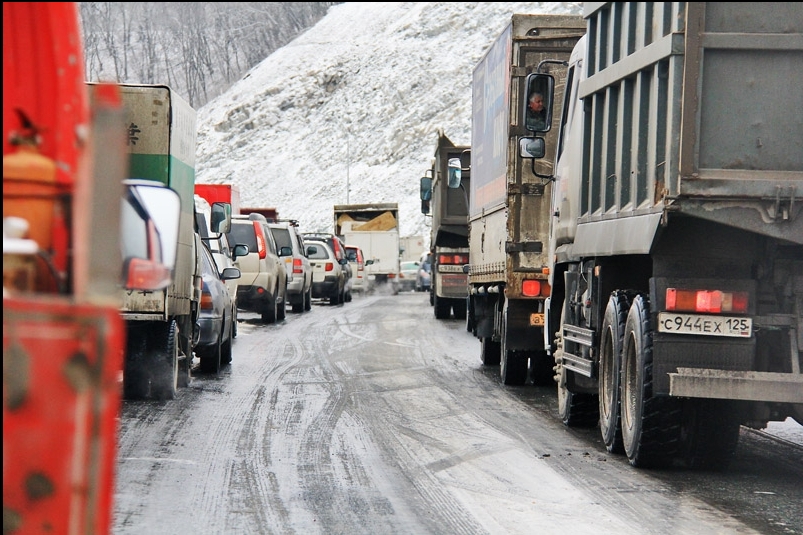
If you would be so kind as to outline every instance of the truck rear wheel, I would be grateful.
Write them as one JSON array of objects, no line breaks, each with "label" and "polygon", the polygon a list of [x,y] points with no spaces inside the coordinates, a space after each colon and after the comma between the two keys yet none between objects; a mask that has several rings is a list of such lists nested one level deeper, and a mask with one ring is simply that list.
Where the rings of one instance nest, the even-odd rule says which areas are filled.
[{"label": "truck rear wheel", "polygon": [[611,295],[605,310],[601,331],[599,374],[598,388],[599,396],[599,423],[601,434],[607,450],[612,453],[624,453],[621,432],[620,405],[620,376],[622,343],[625,325],[630,305],[630,299],[627,293],[618,290]]},{"label": "truck rear wheel", "polygon": [[175,398],[178,387],[179,359],[179,331],[175,319],[164,325],[157,325],[149,335],[148,348],[153,365],[153,376],[151,380],[151,395],[155,398],[161,400],[170,400]]},{"label": "truck rear wheel", "polygon": [[449,319],[451,315],[451,304],[447,299],[439,298],[436,294],[434,297],[434,313],[436,319]]},{"label": "truck rear wheel", "polygon": [[493,341],[491,337],[483,337],[480,339],[481,343],[481,361],[486,366],[495,366],[500,364],[501,354],[501,347],[499,342]]},{"label": "truck rear wheel", "polygon": [[515,351],[508,348],[508,334],[507,330],[508,322],[508,310],[506,301],[502,311],[501,320],[501,327],[502,337],[500,353],[500,376],[504,385],[522,385],[526,382],[528,367],[528,355],[526,351]]},{"label": "truck rear wheel", "polygon": [[680,439],[680,400],[655,395],[653,391],[653,366],[652,333],[649,298],[639,293],[633,300],[627,317],[623,340],[621,378],[621,424],[624,449],[631,465],[644,468],[669,467],[677,453]]}]

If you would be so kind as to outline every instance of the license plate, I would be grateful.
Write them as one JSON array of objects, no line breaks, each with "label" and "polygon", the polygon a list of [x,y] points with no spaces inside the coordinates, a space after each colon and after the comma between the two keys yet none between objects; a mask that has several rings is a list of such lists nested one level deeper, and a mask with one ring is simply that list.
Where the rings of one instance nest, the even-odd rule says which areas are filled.
[{"label": "license plate", "polygon": [[752,333],[752,319],[743,317],[713,316],[660,312],[658,318],[658,331],[666,333],[701,335],[708,336],[743,337],[750,338]]},{"label": "license plate", "polygon": [[463,265],[438,265],[438,271],[445,273],[463,273]]},{"label": "license plate", "polygon": [[530,313],[530,326],[537,327],[544,327],[544,313]]}]

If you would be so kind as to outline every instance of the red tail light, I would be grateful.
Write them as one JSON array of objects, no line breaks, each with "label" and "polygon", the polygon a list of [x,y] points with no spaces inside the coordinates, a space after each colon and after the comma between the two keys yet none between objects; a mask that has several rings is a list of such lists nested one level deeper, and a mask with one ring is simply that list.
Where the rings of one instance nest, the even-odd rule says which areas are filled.
[{"label": "red tail light", "polygon": [[682,311],[708,313],[720,313],[725,312],[746,313],[748,308],[748,292],[725,292],[718,290],[690,290],[671,288],[666,289],[666,309],[672,311]]},{"label": "red tail light", "polygon": [[328,272],[333,271],[334,267],[334,264],[331,262],[326,262],[325,265],[325,271]]},{"label": "red tail light", "polygon": [[149,260],[134,258],[128,263],[128,277],[126,283],[126,288],[130,289],[149,290],[159,290],[169,285],[171,281],[171,273],[163,265]]},{"label": "red tail light", "polygon": [[299,274],[303,272],[302,267],[302,263],[300,259],[294,257],[293,262],[293,268],[292,272],[295,274]]},{"label": "red tail light", "polygon": [[461,265],[469,263],[469,259],[468,255],[464,254],[440,254],[438,257],[438,261],[440,264],[444,264]]},{"label": "red tail light", "polygon": [[266,258],[267,253],[267,249],[265,237],[263,233],[263,229],[261,223],[255,220],[253,223],[254,224],[257,246],[258,254],[260,259]]}]

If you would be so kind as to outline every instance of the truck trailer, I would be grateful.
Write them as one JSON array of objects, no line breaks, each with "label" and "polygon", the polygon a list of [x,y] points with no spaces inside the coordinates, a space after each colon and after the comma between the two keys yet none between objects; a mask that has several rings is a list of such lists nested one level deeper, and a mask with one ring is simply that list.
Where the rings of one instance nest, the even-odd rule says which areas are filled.
[{"label": "truck trailer", "polygon": [[[439,132],[437,145],[431,167],[421,179],[422,214],[431,214],[430,256],[432,264],[430,292],[430,301],[433,306],[435,319],[449,319],[453,313],[456,319],[465,319],[467,313],[468,277],[463,268],[469,263],[468,193],[470,189],[470,146],[455,146],[443,132]],[[450,188],[449,182],[450,173],[455,181]],[[449,161],[457,164],[449,168]],[[473,323],[469,320],[469,331]]]},{"label": "truck trailer", "polygon": [[[534,72],[544,60],[568,61],[572,49],[585,32],[583,17],[568,15],[526,15],[514,14],[505,28],[474,68],[472,82],[471,169],[469,225],[469,318],[473,318],[473,332],[480,341],[480,360],[487,366],[500,365],[500,376],[505,385],[525,384],[529,374],[537,384],[550,384],[553,376],[552,363],[543,341],[545,301],[550,292],[547,284],[550,187],[532,172],[529,162],[518,157],[518,140],[527,132],[524,127],[524,111],[520,104],[527,75]],[[554,74],[558,95],[565,84],[565,66],[558,63],[546,63],[544,70]],[[551,141],[556,135],[550,132],[546,138]]]},{"label": "truck trailer", "polygon": [[[549,254],[543,258],[551,289],[546,309],[545,346],[554,357],[558,387],[558,412],[566,425],[597,425],[610,452],[623,452],[635,467],[726,468],[735,450],[741,425],[761,429],[769,422],[793,418],[803,424],[803,204],[803,91],[798,90],[803,66],[803,12],[796,3],[764,3],[760,9],[739,2],[585,3],[586,35],[571,53],[565,94],[549,90],[556,78],[536,72],[527,80],[528,93],[538,91],[555,100],[553,121],[560,135],[537,130],[519,140],[520,152],[551,188],[549,215]],[[528,95],[520,94],[518,107],[523,110]]]}]

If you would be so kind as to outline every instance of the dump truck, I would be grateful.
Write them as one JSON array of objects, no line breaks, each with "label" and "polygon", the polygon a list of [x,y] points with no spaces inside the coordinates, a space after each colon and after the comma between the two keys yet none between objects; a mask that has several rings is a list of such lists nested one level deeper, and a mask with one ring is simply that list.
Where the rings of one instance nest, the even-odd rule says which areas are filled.
[{"label": "dump truck", "polygon": [[278,209],[275,207],[241,207],[238,212],[243,215],[247,215],[252,213],[256,213],[260,214],[266,218],[267,222],[271,223],[279,221]]},{"label": "dump truck", "polygon": [[[126,340],[125,324],[120,315],[121,290],[150,291],[169,283],[172,266],[164,263],[169,243],[158,237],[175,233],[179,217],[179,202],[175,192],[155,184],[142,185],[125,182],[128,161],[123,110],[117,85],[103,83],[91,100],[85,83],[83,47],[77,3],[67,2],[5,2],[3,6],[3,533],[111,533],[115,484],[114,477],[121,398],[119,380]],[[161,207],[157,219],[144,204],[145,197]]]},{"label": "dump truck", "polygon": [[[583,17],[570,15],[528,15],[514,14],[473,70],[472,83],[471,166],[469,225],[469,318],[473,318],[473,332],[480,342],[480,359],[485,366],[500,366],[500,377],[505,385],[522,385],[531,377],[536,384],[551,384],[553,364],[543,341],[545,302],[549,294],[547,280],[548,254],[550,185],[535,175],[527,161],[518,156],[519,138],[525,135],[525,113],[520,104],[527,76],[532,73],[546,60],[567,62],[574,45],[586,33]],[[565,84],[565,65],[547,62],[542,69],[553,74],[558,96]],[[546,136],[549,141],[556,137],[553,131]]]},{"label": "dump truck", "polygon": [[[431,215],[430,251],[432,264],[430,292],[430,301],[433,306],[435,319],[449,319],[453,312],[456,319],[467,319],[468,277],[463,268],[469,264],[469,236],[468,214],[470,183],[470,146],[456,146],[443,132],[439,132],[437,144],[431,166],[420,180],[421,189],[422,213]],[[473,318],[469,318],[468,330],[473,330]],[[449,167],[450,160],[454,164]]]},{"label": "dump truck", "polygon": [[389,289],[394,295],[398,293],[398,276],[400,269],[400,240],[398,222],[398,203],[368,203],[366,204],[354,204],[334,205],[334,233],[342,239],[345,244],[359,246],[362,250],[366,261],[373,261],[365,267],[369,287],[375,289]]},{"label": "dump truck", "polygon": [[172,399],[179,387],[188,385],[191,379],[192,352],[199,335],[198,318],[202,279],[200,269],[201,242],[195,226],[195,188],[196,112],[183,97],[166,85],[120,84],[120,90],[125,110],[125,124],[129,153],[129,178],[156,181],[176,191],[181,201],[181,215],[177,232],[172,238],[175,242],[175,270],[170,286],[164,290],[145,292],[125,292],[121,313],[126,322],[128,334],[124,370],[124,394],[127,399],[157,398]]},{"label": "dump truck", "polygon": [[[558,413],[566,425],[598,425],[607,450],[624,453],[635,467],[726,468],[736,448],[741,425],[762,429],[770,422],[792,418],[803,424],[803,157],[803,92],[798,90],[803,64],[803,13],[797,3],[765,3],[760,8],[736,2],[650,3],[645,2],[585,3],[586,34],[571,54],[565,91],[555,91],[559,78],[536,72],[527,80],[527,94],[538,92],[553,100],[553,130],[537,129],[519,140],[521,161],[530,161],[551,193],[549,255],[543,258],[551,289],[546,308],[545,345],[554,357],[558,387]],[[528,95],[520,94],[518,107],[523,110]]]}]

